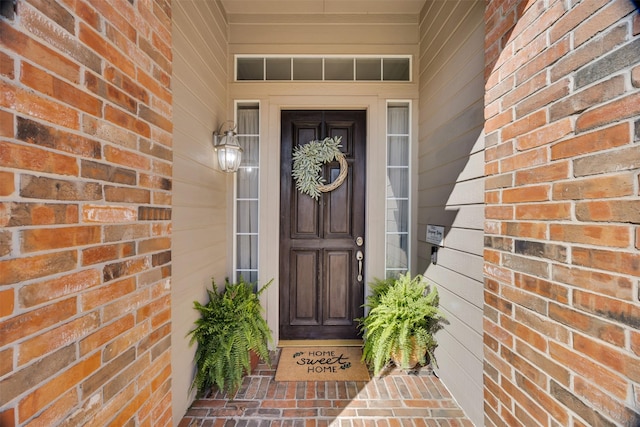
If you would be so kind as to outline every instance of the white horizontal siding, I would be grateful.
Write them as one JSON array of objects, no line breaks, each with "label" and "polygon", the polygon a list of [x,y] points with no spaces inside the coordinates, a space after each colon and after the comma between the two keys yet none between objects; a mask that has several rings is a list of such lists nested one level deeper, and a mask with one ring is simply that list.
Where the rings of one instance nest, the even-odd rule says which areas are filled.
[{"label": "white horizontal siding", "polygon": [[482,375],[483,365],[482,360],[477,359],[467,348],[448,331],[442,331],[438,335],[439,346],[437,352],[438,368],[437,372],[454,397],[464,410],[467,416],[478,426],[483,426],[483,400],[478,398],[483,396],[482,381]]},{"label": "white horizontal siding", "polygon": [[212,133],[227,117],[227,25],[217,2],[174,0],[173,5],[173,44],[174,140],[173,187],[172,300],[172,388],[174,425],[178,424],[191,403],[194,395],[189,391],[193,375],[193,355],[196,348],[188,345],[187,334],[193,327],[199,313],[193,308],[193,301],[206,301],[206,289],[210,286],[212,276],[222,283],[226,274],[227,262],[227,175],[217,170],[213,158]]},{"label": "white horizontal siding", "polygon": [[305,45],[362,45],[373,44],[390,45],[407,44],[416,45],[418,41],[418,34],[415,22],[382,24],[378,22],[374,23],[356,23],[352,22],[348,24],[329,22],[310,22],[306,23],[292,22],[283,22],[274,24],[255,23],[245,24],[231,24],[230,37],[234,44],[256,44],[288,46]]},{"label": "white horizontal siding", "polygon": [[[484,224],[484,206],[478,205],[470,205],[461,210],[460,206],[452,205],[447,205],[444,209],[440,206],[423,206],[421,209],[421,218],[425,224],[438,224],[449,223],[452,228],[482,229]],[[426,230],[426,226],[418,231],[419,236],[425,236]]]},{"label": "white horizontal siding", "polygon": [[[483,421],[482,360],[483,256],[484,188],[484,139],[483,132],[484,56],[483,2],[455,1],[427,1],[421,15],[419,80],[420,94],[419,108],[418,191],[418,240],[417,245],[419,269],[439,289],[441,306],[449,322],[437,336],[439,344],[436,354],[439,366],[437,372],[468,416],[479,426]],[[444,247],[439,248],[436,265],[430,262],[431,245],[426,242],[426,229],[428,224],[445,226]]]},{"label": "white horizontal siding", "polygon": [[[483,203],[484,197],[483,193],[484,189],[484,184],[482,180],[473,180],[471,181],[464,181],[454,182],[434,187],[429,187],[425,188],[419,185],[419,207],[428,206],[441,206],[445,209],[445,206]],[[443,200],[447,202],[444,204],[437,203]],[[450,171],[443,171],[444,174]]]},{"label": "white horizontal siding", "polygon": [[[482,171],[484,167],[484,153],[481,151],[447,162],[442,158],[448,155],[440,156],[435,156],[439,161],[437,166],[433,167],[433,159],[425,159],[425,166],[431,166],[422,174],[424,177],[423,189],[431,188],[452,183],[466,181],[483,177]],[[459,175],[453,177],[445,172],[452,169],[460,171]]]},{"label": "white horizontal siding", "polygon": [[[439,287],[441,283],[447,283],[446,287],[442,286],[447,290],[475,307],[470,309],[476,312],[476,308],[482,308],[483,294],[483,289],[477,286],[477,279],[469,277],[440,265],[441,268],[432,268],[429,273],[429,281]],[[473,325],[471,328],[481,333],[482,329],[482,325]]]}]

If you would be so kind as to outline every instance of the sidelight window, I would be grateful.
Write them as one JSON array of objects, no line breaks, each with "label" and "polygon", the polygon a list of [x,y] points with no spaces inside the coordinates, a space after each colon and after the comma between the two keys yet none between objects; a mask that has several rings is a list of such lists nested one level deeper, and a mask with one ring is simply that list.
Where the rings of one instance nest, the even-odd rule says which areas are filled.
[{"label": "sidelight window", "polygon": [[393,277],[407,272],[409,268],[409,221],[410,203],[409,199],[410,179],[410,104],[406,102],[388,102],[387,107],[387,154],[386,177],[387,181],[386,196],[386,262],[385,269],[386,277]]},{"label": "sidelight window", "polygon": [[259,178],[259,146],[260,142],[259,127],[259,104],[241,102],[237,104],[236,112],[237,134],[240,145],[243,150],[242,162],[236,176],[235,217],[235,266],[236,278],[242,276],[247,282],[258,283],[258,252]]}]

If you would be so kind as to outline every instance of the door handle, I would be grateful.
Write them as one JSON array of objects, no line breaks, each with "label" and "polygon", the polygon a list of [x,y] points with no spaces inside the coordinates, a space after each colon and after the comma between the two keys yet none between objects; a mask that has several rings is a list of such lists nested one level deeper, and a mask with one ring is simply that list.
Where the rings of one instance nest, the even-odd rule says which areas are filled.
[{"label": "door handle", "polygon": [[358,272],[357,281],[360,282],[363,280],[362,272],[364,255],[362,251],[358,250],[356,254],[356,259],[358,262]]}]

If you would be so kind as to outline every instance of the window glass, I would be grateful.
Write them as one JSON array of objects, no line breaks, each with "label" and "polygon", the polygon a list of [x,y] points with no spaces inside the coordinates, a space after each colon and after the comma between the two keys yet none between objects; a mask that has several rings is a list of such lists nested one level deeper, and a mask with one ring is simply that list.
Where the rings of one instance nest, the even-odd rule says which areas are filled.
[{"label": "window glass", "polygon": [[408,169],[403,167],[404,168],[399,168],[389,167],[387,173],[387,198],[408,198]]},{"label": "window glass", "polygon": [[409,81],[410,69],[410,61],[406,58],[383,58],[383,80],[388,81]]},{"label": "window glass", "polygon": [[[237,227],[238,233],[248,234],[250,233],[258,233],[258,200],[239,200],[237,203]],[[247,260],[249,254],[242,253],[242,257],[239,258],[239,265],[250,264]]]},{"label": "window glass", "polygon": [[323,68],[322,58],[293,58],[293,80],[322,80],[323,76],[322,72]]},{"label": "window glass", "polygon": [[408,135],[409,131],[409,113],[407,105],[388,105],[388,117],[387,122],[388,134],[393,135]]},{"label": "window glass", "polygon": [[408,208],[409,204],[408,200],[389,200],[387,204],[387,231],[391,233],[395,233],[399,232],[404,233],[408,232],[408,221],[409,215]]},{"label": "window glass", "polygon": [[238,58],[237,63],[237,80],[264,80],[264,58]]},{"label": "window glass", "polygon": [[245,167],[241,168],[237,171],[238,177],[237,175],[238,182],[237,197],[241,199],[252,198],[258,198],[258,168],[253,168]]},{"label": "window glass", "polygon": [[245,166],[258,166],[258,158],[259,152],[258,145],[259,137],[255,136],[244,136],[238,135],[238,141],[243,150],[242,155],[242,161]]},{"label": "window glass", "polygon": [[266,58],[266,80],[291,80],[291,58]]},{"label": "window glass", "polygon": [[351,58],[326,58],[324,64],[324,70],[325,80],[348,80],[350,81],[354,79],[354,60]]},{"label": "window glass", "polygon": [[408,234],[388,234],[387,237],[386,256],[387,260],[387,267],[390,269],[407,271],[408,267],[408,253],[407,249],[408,245]]},{"label": "window glass", "polygon": [[377,81],[381,80],[381,59],[377,58],[356,58],[356,80],[360,80]]},{"label": "window glass", "polygon": [[404,166],[408,165],[409,159],[409,136],[389,136],[388,139],[387,155],[388,157],[388,166]]},{"label": "window glass", "polygon": [[[253,270],[257,269],[258,239],[258,235],[240,235],[238,238],[238,251],[237,255],[238,263],[238,271],[245,270]],[[243,274],[245,278],[247,276]]]}]

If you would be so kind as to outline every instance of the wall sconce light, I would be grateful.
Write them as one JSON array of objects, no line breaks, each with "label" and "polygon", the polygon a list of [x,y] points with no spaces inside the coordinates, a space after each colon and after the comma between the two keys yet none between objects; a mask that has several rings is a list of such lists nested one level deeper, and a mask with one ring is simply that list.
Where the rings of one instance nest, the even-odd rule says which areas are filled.
[{"label": "wall sconce light", "polygon": [[[237,127],[231,120],[223,123],[217,131],[213,133],[214,141],[214,148],[217,154],[219,166],[223,172],[236,172],[240,165],[242,157],[242,149],[239,144],[235,131]],[[224,126],[229,123],[234,127],[227,127],[225,131],[221,132]]]}]

